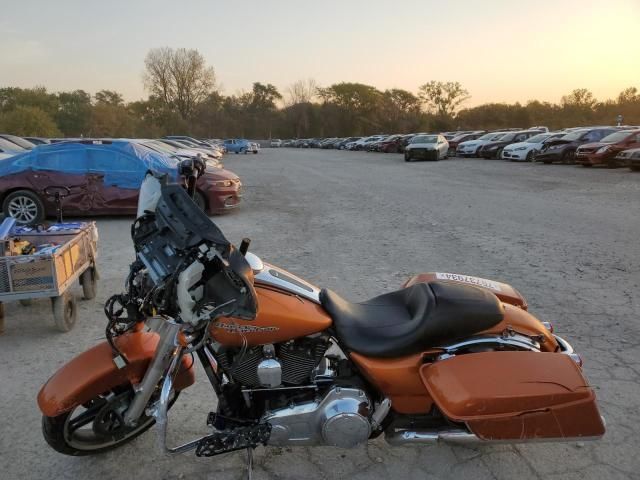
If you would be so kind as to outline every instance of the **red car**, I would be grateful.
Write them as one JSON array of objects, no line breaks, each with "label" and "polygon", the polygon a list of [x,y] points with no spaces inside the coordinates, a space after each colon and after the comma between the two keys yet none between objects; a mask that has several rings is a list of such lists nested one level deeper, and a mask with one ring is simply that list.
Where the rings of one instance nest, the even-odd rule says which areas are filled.
[{"label": "red car", "polygon": [[610,167],[616,167],[619,163],[616,158],[619,153],[626,150],[640,147],[640,130],[623,130],[608,135],[598,142],[585,144],[579,147],[576,151],[576,162],[586,167],[590,167],[596,165],[606,165]]},{"label": "red car", "polygon": [[[167,174],[171,182],[182,182],[178,172],[179,159],[160,154],[134,142],[123,140],[83,140],[39,146],[28,152],[0,161],[0,198],[5,216],[15,217],[18,223],[25,224],[41,222],[45,217],[54,215],[56,208],[53,199],[45,195],[45,188],[53,186],[60,186],[69,188],[69,195],[63,202],[64,213],[71,215],[132,215],[136,213],[139,188],[147,170]],[[240,205],[242,193],[241,180],[233,173],[219,168],[207,168],[206,172],[197,181],[196,201],[208,214],[220,214]]]}]

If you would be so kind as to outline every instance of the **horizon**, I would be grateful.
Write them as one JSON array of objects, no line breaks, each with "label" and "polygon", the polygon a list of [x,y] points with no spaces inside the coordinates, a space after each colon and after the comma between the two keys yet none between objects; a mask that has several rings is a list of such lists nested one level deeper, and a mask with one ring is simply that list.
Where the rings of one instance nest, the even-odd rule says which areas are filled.
[{"label": "horizon", "polygon": [[[599,101],[614,98],[627,87],[638,86],[640,63],[634,30],[640,19],[640,3],[629,0],[600,1],[586,7],[576,0],[542,1],[522,18],[522,7],[503,0],[489,0],[481,6],[464,6],[462,1],[443,5],[430,1],[407,0],[402,6],[385,0],[370,2],[355,1],[345,6],[334,0],[323,3],[322,8],[300,9],[289,0],[270,5],[249,1],[216,7],[209,2],[195,1],[176,15],[174,9],[161,8],[169,2],[126,4],[121,0],[113,0],[109,12],[86,6],[77,0],[68,0],[66,10],[55,4],[38,5],[32,0],[6,8],[0,23],[0,87],[32,88],[41,85],[51,92],[81,89],[93,94],[102,89],[118,91],[128,103],[149,97],[143,86],[144,57],[150,49],[165,46],[197,49],[216,73],[217,82],[225,96],[251,90],[252,82],[271,83],[282,93],[297,80],[313,78],[320,87],[342,82],[363,83],[381,89],[401,88],[415,93],[420,85],[431,80],[459,81],[472,95],[462,108],[488,103],[526,103],[531,100],[555,103],[576,88],[587,88]],[[148,20],[152,8],[154,21],[141,24],[140,19]],[[33,26],[25,32],[17,27],[27,23]],[[438,18],[432,16],[437,4]],[[531,24],[540,28],[532,32]]]}]

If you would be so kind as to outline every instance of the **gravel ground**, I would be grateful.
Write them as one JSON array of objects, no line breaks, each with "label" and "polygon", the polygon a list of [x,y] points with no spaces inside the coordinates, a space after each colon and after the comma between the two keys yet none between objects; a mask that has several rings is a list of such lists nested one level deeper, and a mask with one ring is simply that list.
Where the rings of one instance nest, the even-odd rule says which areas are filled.
[{"label": "gravel ground", "polygon": [[[399,155],[307,150],[263,150],[259,155],[227,156],[226,167],[242,176],[247,193],[242,209],[215,220],[231,240],[238,243],[244,235],[253,239],[252,251],[267,260],[356,301],[396,288],[411,274],[426,271],[459,272],[507,281],[526,294],[533,313],[554,323],[558,333],[568,338],[585,358],[585,371],[596,390],[609,429],[603,441],[589,443],[505,445],[470,448],[443,446],[390,449],[381,438],[364,447],[346,451],[329,448],[256,450],[254,478],[291,479],[385,478],[562,479],[640,479],[637,439],[640,432],[640,305],[638,297],[640,278],[640,175],[622,171],[456,159],[434,163],[405,163]],[[105,321],[101,308],[107,296],[119,290],[132,257],[128,233],[131,218],[99,220],[101,282],[97,301],[81,301],[78,326],[67,335],[55,332],[47,300],[28,307],[8,303],[5,335],[0,338],[0,404],[5,406],[0,439],[0,477],[40,479],[243,479],[244,454],[236,453],[212,459],[196,459],[191,453],[169,459],[158,455],[152,431],[117,451],[91,458],[61,456],[47,447],[40,433],[40,415],[34,400],[41,385],[64,362],[102,338]],[[202,432],[207,413],[216,403],[204,380],[184,393],[170,414],[170,442],[186,441]]]}]

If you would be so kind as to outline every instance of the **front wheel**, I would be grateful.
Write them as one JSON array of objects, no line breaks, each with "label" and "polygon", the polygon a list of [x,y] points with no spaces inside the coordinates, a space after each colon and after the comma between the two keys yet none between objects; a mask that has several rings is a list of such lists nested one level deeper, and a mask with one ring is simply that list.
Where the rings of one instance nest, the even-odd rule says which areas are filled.
[{"label": "front wheel", "polygon": [[[124,423],[124,414],[135,394],[130,385],[118,387],[107,393],[96,397],[83,405],[77,407],[69,412],[53,417],[42,416],[42,429],[45,440],[55,450],[63,454],[77,456],[83,456],[101,453],[118,447],[129,442],[149,429],[155,422],[155,418],[142,415],[136,427],[127,427]],[[176,392],[169,404],[170,409],[178,396]]]}]

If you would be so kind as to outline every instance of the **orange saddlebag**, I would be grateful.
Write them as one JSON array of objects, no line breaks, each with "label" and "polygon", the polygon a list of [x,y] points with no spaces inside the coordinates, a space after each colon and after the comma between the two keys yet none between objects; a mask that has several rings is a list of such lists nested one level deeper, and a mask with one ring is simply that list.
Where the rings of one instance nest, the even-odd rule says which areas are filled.
[{"label": "orange saddlebag", "polygon": [[435,403],[446,417],[456,422],[464,422],[475,435],[484,440],[509,440],[558,439],[600,437],[606,430],[595,401],[595,394],[588,384],[577,364],[567,355],[557,353],[517,352],[484,352],[459,356],[425,365],[420,370],[421,378]]}]

